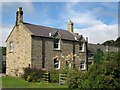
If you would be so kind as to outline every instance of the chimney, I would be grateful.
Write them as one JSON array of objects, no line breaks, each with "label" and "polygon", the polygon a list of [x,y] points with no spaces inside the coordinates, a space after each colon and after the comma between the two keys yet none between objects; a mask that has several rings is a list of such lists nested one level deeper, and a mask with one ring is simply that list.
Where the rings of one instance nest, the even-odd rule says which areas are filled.
[{"label": "chimney", "polygon": [[23,23],[23,14],[22,7],[19,7],[16,13],[16,25],[20,25],[18,24]]},{"label": "chimney", "polygon": [[74,32],[73,29],[73,22],[70,20],[68,20],[68,31],[73,33]]}]

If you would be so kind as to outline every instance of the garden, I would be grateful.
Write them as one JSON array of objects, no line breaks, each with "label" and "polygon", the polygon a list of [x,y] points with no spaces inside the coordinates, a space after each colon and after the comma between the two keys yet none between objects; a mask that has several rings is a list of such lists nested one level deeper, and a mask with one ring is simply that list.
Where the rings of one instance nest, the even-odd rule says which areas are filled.
[{"label": "garden", "polygon": [[[94,56],[94,64],[90,66],[87,72],[83,72],[78,70],[79,69],[73,68],[72,70],[72,68],[70,69],[66,67],[62,69],[58,70],[54,70],[54,69],[49,70],[49,72],[44,70],[32,69],[26,68],[25,70],[25,74],[20,78],[6,77],[2,77],[2,87],[7,88],[15,87],[16,88],[75,88],[73,89],[82,88],[112,88],[110,89],[116,88],[120,88],[120,52],[110,52],[104,53],[100,50],[97,50],[96,54]],[[59,83],[59,75],[61,74],[65,74],[66,76],[65,83],[61,85]],[[45,75],[45,76],[43,75],[44,73]]]}]

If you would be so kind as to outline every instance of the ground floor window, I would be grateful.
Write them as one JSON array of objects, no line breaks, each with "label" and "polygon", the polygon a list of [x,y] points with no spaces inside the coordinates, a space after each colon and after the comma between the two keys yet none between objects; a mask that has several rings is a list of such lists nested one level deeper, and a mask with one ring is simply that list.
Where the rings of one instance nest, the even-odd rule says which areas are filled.
[{"label": "ground floor window", "polygon": [[85,63],[86,62],[82,61],[80,63],[80,70],[85,70]]},{"label": "ground floor window", "polygon": [[60,59],[59,61],[56,57],[54,60],[54,68],[56,69],[60,69]]}]

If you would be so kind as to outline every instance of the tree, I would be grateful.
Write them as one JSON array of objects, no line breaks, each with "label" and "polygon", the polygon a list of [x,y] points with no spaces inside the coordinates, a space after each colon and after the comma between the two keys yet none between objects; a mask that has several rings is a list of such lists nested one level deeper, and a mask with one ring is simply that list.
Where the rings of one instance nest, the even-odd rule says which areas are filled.
[{"label": "tree", "polygon": [[2,55],[6,55],[6,47],[2,47]]},{"label": "tree", "polygon": [[113,40],[107,40],[109,41],[105,41],[103,44],[103,45],[114,46],[115,45],[115,41]]},{"label": "tree", "polygon": [[102,50],[101,49],[97,49],[97,50],[93,58],[94,63],[99,63],[103,60],[104,54]]},{"label": "tree", "polygon": [[[120,59],[117,52],[109,52],[105,54],[103,60],[103,62],[101,63],[95,63],[90,69],[87,73],[87,77],[82,81],[84,82],[82,82],[84,86],[89,86],[87,87],[90,88],[120,88]],[[82,87],[84,88],[86,87]]]},{"label": "tree", "polygon": [[120,37],[118,38],[117,38],[115,42],[115,46],[119,47],[120,49]]},{"label": "tree", "polygon": [[102,46],[103,45],[113,46],[120,47],[120,37],[119,37],[114,41],[115,40],[110,40],[103,42]]}]

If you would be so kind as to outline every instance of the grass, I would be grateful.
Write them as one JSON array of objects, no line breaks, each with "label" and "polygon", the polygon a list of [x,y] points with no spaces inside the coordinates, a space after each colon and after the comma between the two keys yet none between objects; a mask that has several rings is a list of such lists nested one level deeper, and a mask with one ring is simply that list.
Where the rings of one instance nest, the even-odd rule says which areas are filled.
[{"label": "grass", "polygon": [[[2,77],[2,87],[5,88],[67,88],[67,86],[65,85],[60,85],[56,83],[52,83],[42,82],[34,83],[36,82],[28,82],[20,78],[6,77]],[[1,79],[1,78],[0,77],[0,79]]]}]

